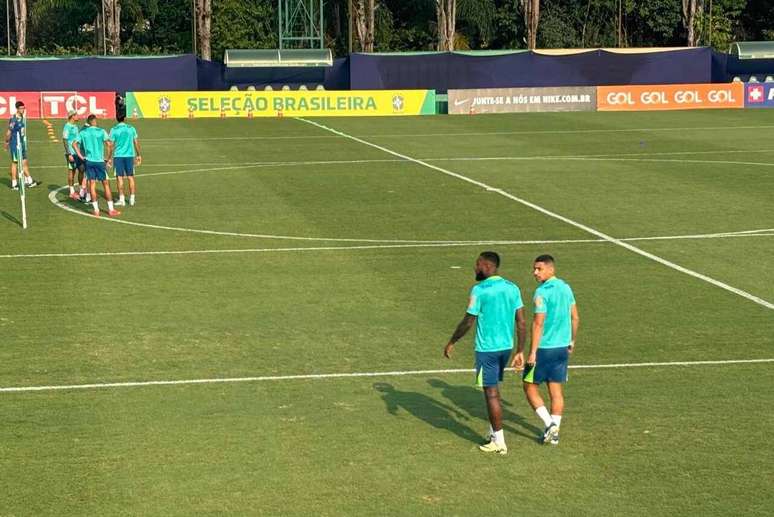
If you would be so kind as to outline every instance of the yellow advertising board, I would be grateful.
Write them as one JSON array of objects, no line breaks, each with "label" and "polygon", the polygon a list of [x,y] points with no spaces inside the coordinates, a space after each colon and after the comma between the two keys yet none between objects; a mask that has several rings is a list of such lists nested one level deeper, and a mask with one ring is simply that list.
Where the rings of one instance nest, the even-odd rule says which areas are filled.
[{"label": "yellow advertising board", "polygon": [[288,91],[162,92],[128,92],[126,96],[127,116],[137,118],[195,118],[240,117],[274,117],[281,116],[294,117],[375,116],[425,115],[435,114],[435,90],[375,90],[371,91]]}]

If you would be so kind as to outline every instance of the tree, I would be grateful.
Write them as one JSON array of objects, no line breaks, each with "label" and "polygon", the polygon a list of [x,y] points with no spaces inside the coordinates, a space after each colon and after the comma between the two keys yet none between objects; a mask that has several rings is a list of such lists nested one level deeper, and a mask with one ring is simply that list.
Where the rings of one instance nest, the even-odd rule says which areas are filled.
[{"label": "tree", "polygon": [[13,0],[16,41],[16,56],[24,56],[27,52],[27,47],[26,43],[27,39],[27,5],[26,0]]},{"label": "tree", "polygon": [[355,0],[353,3],[355,32],[362,52],[374,52],[375,30],[375,12],[377,8],[375,0]]},{"label": "tree", "polygon": [[211,60],[211,29],[212,9],[211,0],[196,0],[196,16],[197,38],[198,51],[202,58],[206,60]]},{"label": "tree", "polygon": [[457,4],[456,0],[435,0],[436,4],[437,23],[438,51],[453,51],[455,47],[456,15]]},{"label": "tree", "polygon": [[119,55],[121,47],[121,26],[120,19],[121,7],[120,0],[102,0],[104,18],[103,22],[105,27],[106,36],[105,47],[107,53],[113,55]]},{"label": "tree", "polygon": [[686,42],[687,46],[693,47],[696,43],[695,28],[697,16],[697,12],[699,8],[699,0],[682,0],[682,5],[683,25],[687,32]]},{"label": "tree", "polygon": [[527,48],[531,49],[535,49],[537,44],[537,37],[540,14],[540,0],[521,0],[521,5],[525,23],[526,31]]}]

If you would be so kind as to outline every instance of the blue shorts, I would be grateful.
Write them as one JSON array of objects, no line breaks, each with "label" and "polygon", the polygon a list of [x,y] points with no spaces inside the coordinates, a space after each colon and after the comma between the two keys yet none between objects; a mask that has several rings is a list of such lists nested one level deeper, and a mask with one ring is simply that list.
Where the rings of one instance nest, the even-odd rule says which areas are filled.
[{"label": "blue shorts", "polygon": [[569,347],[559,347],[555,348],[538,348],[536,363],[533,367],[529,367],[525,368],[523,376],[524,382],[536,384],[540,384],[545,382],[562,383],[566,383],[568,378],[568,369]]},{"label": "blue shorts", "polygon": [[503,381],[503,373],[508,364],[512,349],[492,352],[475,352],[476,383],[478,387],[492,387],[496,386]]},{"label": "blue shorts", "polygon": [[113,162],[116,176],[134,176],[134,157],[114,157]]},{"label": "blue shorts", "polygon": [[[11,157],[11,162],[18,162],[19,161],[17,156],[18,152],[18,151],[14,145],[13,147],[9,147],[9,149]],[[22,147],[22,160],[26,160],[28,159],[27,155],[27,151],[26,147]]]},{"label": "blue shorts", "polygon": [[94,181],[107,181],[107,176],[104,162],[92,162],[86,161],[85,166],[85,170],[87,179]]},{"label": "blue shorts", "polygon": [[77,154],[72,154],[73,159],[72,163],[69,159],[70,154],[66,153],[65,156],[66,163],[69,170],[76,170],[80,169],[84,166],[84,162],[81,159]]}]

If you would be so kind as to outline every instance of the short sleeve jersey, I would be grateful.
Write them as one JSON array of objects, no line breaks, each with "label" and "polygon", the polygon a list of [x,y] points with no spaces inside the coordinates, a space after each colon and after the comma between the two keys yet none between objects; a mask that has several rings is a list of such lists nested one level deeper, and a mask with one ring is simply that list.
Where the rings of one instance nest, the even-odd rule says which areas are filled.
[{"label": "short sleeve jersey", "polygon": [[72,145],[75,140],[77,139],[79,132],[77,125],[68,122],[64,126],[62,137],[66,143],[67,147],[67,152],[72,155],[74,155],[75,151]]},{"label": "short sleeve jersey", "polygon": [[115,147],[114,157],[135,157],[134,140],[138,138],[136,129],[131,125],[124,123],[119,123],[110,130],[110,140],[114,143]]},{"label": "short sleeve jersey", "polygon": [[472,287],[467,313],[477,317],[475,343],[475,350],[479,352],[492,352],[512,349],[514,338],[515,314],[523,305],[521,294],[517,285],[499,276],[492,276]]},{"label": "short sleeve jersey", "polygon": [[24,119],[21,117],[14,115],[9,120],[8,130],[9,129],[11,133],[9,144],[9,150],[15,151],[20,142],[23,149],[26,149],[26,129]]},{"label": "short sleeve jersey", "polygon": [[81,147],[82,155],[83,153],[87,162],[104,162],[104,144],[109,138],[108,134],[104,129],[94,126],[89,126],[88,128],[81,131],[78,136],[77,139]]},{"label": "short sleeve jersey", "polygon": [[575,301],[574,295],[569,285],[559,278],[553,277],[542,284],[536,289],[533,300],[535,314],[546,314],[539,348],[555,348],[566,347],[570,345],[572,333],[571,328],[571,311]]}]

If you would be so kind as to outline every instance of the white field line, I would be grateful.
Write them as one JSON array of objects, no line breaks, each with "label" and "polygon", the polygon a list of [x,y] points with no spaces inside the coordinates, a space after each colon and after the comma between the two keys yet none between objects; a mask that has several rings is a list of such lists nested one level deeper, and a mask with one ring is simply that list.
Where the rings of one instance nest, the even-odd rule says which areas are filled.
[{"label": "white field line", "polygon": [[412,162],[461,180],[489,191],[494,192],[555,219],[559,220],[644,257],[683,273],[740,296],[766,308],[774,310],[774,304],[764,299],[720,281],[698,272],[686,268],[593,228],[551,211],[541,206],[516,196],[505,191],[468,177],[394,151],[379,145],[347,134],[311,120],[300,118],[298,120],[332,133],[337,134],[392,155]]},{"label": "white field line", "polygon": [[[282,381],[386,377],[473,373],[475,369],[437,369],[433,370],[420,370],[342,373],[311,374],[262,376],[223,378],[191,379],[175,380],[141,381],[60,385],[22,386],[14,387],[0,387],[0,393],[15,393],[116,388],[203,384],[213,384]],[[732,365],[737,364],[757,364],[774,362],[774,358],[761,359],[658,362],[585,365],[570,365],[569,369],[605,369],[690,366]]]},{"label": "white field line", "polygon": [[[75,209],[59,201],[56,196],[68,187],[62,187],[49,193],[49,202],[62,209],[83,216],[106,221],[128,225],[162,230],[223,236],[280,240],[289,240],[311,242],[338,242],[388,244],[392,246],[363,246],[300,248],[233,250],[199,250],[160,252],[124,252],[128,254],[183,254],[206,253],[224,253],[272,251],[325,251],[333,249],[373,249],[381,247],[431,247],[481,245],[560,244],[590,243],[605,242],[606,239],[529,240],[474,240],[470,241],[460,240],[451,241],[435,240],[395,240],[336,238],[292,236],[228,232],[157,225],[104,217],[96,218],[89,212]],[[723,232],[719,233],[642,237],[622,239],[628,241],[658,240],[705,239],[750,236],[767,236],[769,231],[774,233],[774,229],[760,229],[737,232]],[[77,254],[2,255],[0,258],[18,258],[22,256],[32,257],[71,256],[108,256],[121,254],[89,253],[85,255]]]},{"label": "white field line", "polygon": [[[428,137],[432,138],[445,137],[451,138],[463,136],[488,136],[562,134],[610,133],[667,132],[702,131],[724,131],[774,129],[773,125],[764,125],[760,126],[727,126],[693,127],[647,128],[594,129],[558,130],[541,130],[462,132],[430,133],[376,134],[359,135],[362,138],[397,138],[406,137],[415,138]],[[337,135],[255,135],[254,136],[198,137],[143,138],[142,142],[154,143],[158,142],[163,145],[169,142],[182,141],[259,141],[321,139],[343,138]],[[48,140],[31,140],[30,143],[48,143]]]},{"label": "white field line", "polygon": [[[521,245],[560,245],[586,243],[609,243],[603,239],[576,239],[574,240],[533,240],[511,241],[475,241],[452,243],[404,244],[391,244],[351,246],[291,247],[265,248],[182,250],[159,250],[115,252],[77,252],[71,253],[1,254],[0,259],[29,258],[105,257],[138,256],[191,255],[289,252],[335,251],[390,249],[431,248],[460,247],[490,245],[506,246]],[[626,241],[687,240],[704,239],[737,238],[774,236],[774,229],[769,230],[755,230],[732,233],[725,233],[690,235],[663,236],[621,239]]]},{"label": "white field line", "polygon": [[[451,157],[417,158],[424,161],[432,162],[437,161],[509,161],[552,160],[568,160],[640,157],[682,156],[724,154],[737,154],[774,153],[774,149],[756,149],[754,150],[695,151],[600,154],[578,155],[552,155],[518,156],[474,157]],[[394,159],[335,160],[301,161],[270,161],[231,163],[223,168],[223,161],[213,162],[183,163],[145,163],[141,168],[182,167],[218,167],[193,170],[171,171],[170,172],[141,174],[145,176],[191,172],[213,171],[257,167],[279,167],[317,165],[384,163],[405,162],[404,159]],[[767,162],[731,162],[711,160],[705,160],[698,163],[733,163],[770,166],[774,164]],[[36,165],[37,169],[64,169],[64,165]]]}]

